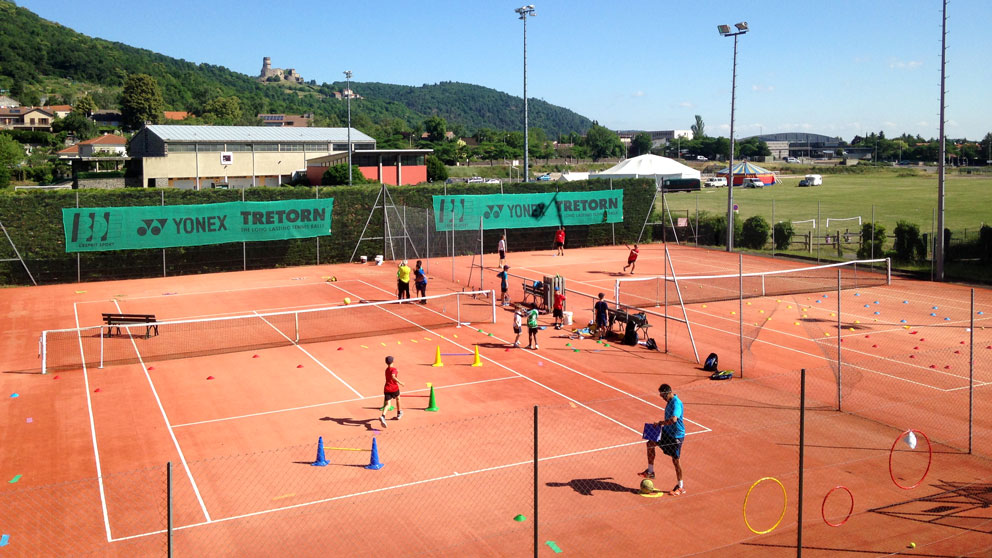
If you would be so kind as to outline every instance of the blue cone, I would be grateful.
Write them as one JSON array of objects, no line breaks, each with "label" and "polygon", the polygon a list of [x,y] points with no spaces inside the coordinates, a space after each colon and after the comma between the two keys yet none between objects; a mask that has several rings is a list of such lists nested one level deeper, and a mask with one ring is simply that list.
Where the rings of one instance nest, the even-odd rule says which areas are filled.
[{"label": "blue cone", "polygon": [[377,470],[382,468],[384,464],[380,462],[379,457],[377,445],[376,438],[373,438],[373,441],[371,453],[371,461],[369,465],[365,466],[366,470],[367,469]]},{"label": "blue cone", "polygon": [[325,453],[323,441],[321,436],[318,440],[318,447],[316,459],[311,465],[314,466],[325,466],[329,464],[325,457]]}]

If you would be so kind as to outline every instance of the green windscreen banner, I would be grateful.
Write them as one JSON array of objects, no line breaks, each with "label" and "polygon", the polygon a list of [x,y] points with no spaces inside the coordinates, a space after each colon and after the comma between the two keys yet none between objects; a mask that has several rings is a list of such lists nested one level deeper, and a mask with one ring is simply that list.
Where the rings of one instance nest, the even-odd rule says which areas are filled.
[{"label": "green windscreen banner", "polygon": [[433,195],[433,205],[436,229],[440,231],[461,230],[478,230],[481,224],[484,230],[539,227],[550,227],[623,222],[623,190],[603,190],[599,191],[534,193],[522,194],[453,195]]},{"label": "green windscreen banner", "polygon": [[63,219],[67,252],[80,252],[196,246],[236,242],[261,241],[316,237],[330,234],[333,198],[255,202],[229,202],[212,204],[94,208],[63,208]]}]

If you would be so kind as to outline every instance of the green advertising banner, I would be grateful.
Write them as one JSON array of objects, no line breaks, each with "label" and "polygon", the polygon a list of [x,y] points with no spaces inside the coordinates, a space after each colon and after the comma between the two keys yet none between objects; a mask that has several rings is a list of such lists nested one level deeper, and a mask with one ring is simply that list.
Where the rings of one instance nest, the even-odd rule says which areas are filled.
[{"label": "green advertising banner", "polygon": [[233,202],[196,205],[87,208],[63,208],[63,219],[67,252],[103,251],[208,245],[235,242],[276,240],[330,235],[333,199],[316,199],[257,202]]},{"label": "green advertising banner", "polygon": [[523,194],[462,195],[432,196],[436,229],[441,231],[478,229],[481,221],[484,230],[617,223],[623,221],[623,190],[603,190],[582,192],[558,192]]}]

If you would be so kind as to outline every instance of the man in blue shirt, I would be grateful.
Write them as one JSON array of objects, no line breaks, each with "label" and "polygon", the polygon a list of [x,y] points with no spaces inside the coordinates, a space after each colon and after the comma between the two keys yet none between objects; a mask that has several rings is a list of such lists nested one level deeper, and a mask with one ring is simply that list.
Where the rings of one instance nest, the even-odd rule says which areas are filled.
[{"label": "man in blue shirt", "polygon": [[509,306],[508,281],[509,274],[508,273],[509,266],[503,264],[502,271],[496,274],[501,280],[501,296],[502,306]]},{"label": "man in blue shirt", "polygon": [[655,424],[661,428],[661,436],[659,441],[648,440],[647,445],[647,451],[648,469],[638,474],[645,478],[653,479],[655,475],[654,469],[655,447],[660,447],[664,453],[672,458],[678,482],[671,492],[670,495],[680,495],[685,494],[680,458],[681,449],[685,434],[683,418],[683,406],[681,400],[672,391],[668,384],[662,384],[659,388],[659,394],[666,401],[665,416],[664,420]]}]

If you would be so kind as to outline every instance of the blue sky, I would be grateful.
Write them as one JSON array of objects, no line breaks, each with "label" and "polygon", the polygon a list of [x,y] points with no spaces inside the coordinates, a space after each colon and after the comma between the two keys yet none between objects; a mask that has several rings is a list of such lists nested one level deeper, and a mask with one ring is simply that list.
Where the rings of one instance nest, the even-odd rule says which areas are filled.
[{"label": "blue sky", "polygon": [[[585,0],[534,0],[538,15],[527,22],[529,96],[567,107],[612,129],[688,129],[697,113],[703,117],[708,134],[728,136],[733,39],[718,36],[716,25],[748,21],[751,31],[739,40],[735,136],[742,137],[762,133],[806,131],[850,138],[859,133],[882,130],[890,137],[905,132],[929,138],[938,136],[941,1],[937,0],[846,0],[810,1],[636,0],[620,3]],[[100,3],[54,0],[18,0],[18,4],[74,30],[196,62],[208,62],[253,75],[260,70],[262,56],[270,56],[274,67],[292,68],[319,83],[343,79],[342,70],[352,69],[355,80],[414,85],[450,80],[481,85],[522,96],[523,27],[513,10],[523,3],[488,0],[414,2],[401,0],[359,1],[172,0]],[[987,58],[992,50],[992,3],[987,0],[954,0],[949,6],[947,135],[978,140],[992,129],[992,75]]]}]

